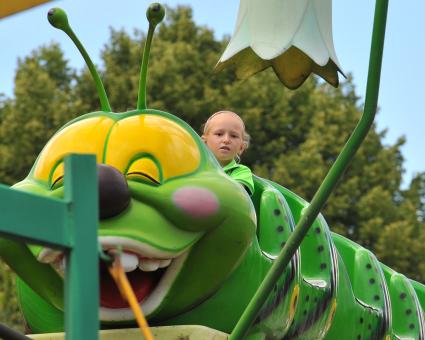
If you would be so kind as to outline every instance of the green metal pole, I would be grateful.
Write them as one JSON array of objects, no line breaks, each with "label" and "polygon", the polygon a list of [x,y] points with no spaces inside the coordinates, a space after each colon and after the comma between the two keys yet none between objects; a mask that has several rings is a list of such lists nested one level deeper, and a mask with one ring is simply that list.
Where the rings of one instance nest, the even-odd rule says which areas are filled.
[{"label": "green metal pole", "polygon": [[96,158],[92,155],[72,155],[65,159],[65,199],[71,203],[69,233],[73,248],[67,252],[67,257],[65,288],[65,327],[67,340],[76,339],[86,340],[98,339],[99,321],[98,313],[99,305],[99,275],[97,234],[98,228],[98,185],[96,165]]},{"label": "green metal pole", "polygon": [[303,213],[294,231],[278,257],[272,266],[229,337],[229,340],[243,339],[244,336],[253,322],[281,274],[287,266],[314,221],[338,182],[353,157],[365,138],[373,122],[376,113],[384,42],[386,21],[388,5],[388,0],[377,0],[376,4],[370,56],[364,113],[348,141],[319,188],[308,207]]}]

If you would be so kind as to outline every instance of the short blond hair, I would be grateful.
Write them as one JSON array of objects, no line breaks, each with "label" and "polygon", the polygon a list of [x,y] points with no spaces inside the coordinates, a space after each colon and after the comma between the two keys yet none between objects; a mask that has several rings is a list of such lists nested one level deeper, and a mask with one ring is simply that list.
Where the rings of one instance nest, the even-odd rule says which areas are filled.
[{"label": "short blond hair", "polygon": [[202,133],[203,135],[207,134],[211,120],[216,116],[220,114],[227,113],[233,114],[234,115],[239,118],[242,124],[243,128],[242,135],[242,139],[245,145],[245,149],[248,149],[249,145],[250,145],[251,137],[246,131],[245,124],[242,118],[236,113],[232,111],[227,110],[224,110],[213,113],[201,127]]}]

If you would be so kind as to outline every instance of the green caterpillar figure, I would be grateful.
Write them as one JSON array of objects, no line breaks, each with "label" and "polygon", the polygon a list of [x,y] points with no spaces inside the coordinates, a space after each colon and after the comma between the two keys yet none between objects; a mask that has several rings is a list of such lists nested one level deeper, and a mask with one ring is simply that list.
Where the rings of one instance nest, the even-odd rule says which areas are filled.
[{"label": "green caterpillar figure", "polygon": [[[28,177],[15,185],[14,189],[51,197],[63,198],[64,157],[70,153],[96,154],[98,165],[100,206],[98,240],[106,252],[121,247],[123,263],[139,302],[151,325],[198,324],[230,333],[283,246],[308,203],[286,189],[270,181],[255,176],[255,194],[251,199],[243,188],[228,177],[193,129],[180,119],[168,113],[146,108],[145,91],[148,56],[154,28],[164,17],[164,8],[154,3],[147,11],[150,26],[142,64],[140,92],[137,109],[123,113],[112,112],[100,80],[84,49],[69,27],[65,13],[59,9],[49,10],[49,20],[54,26],[63,30],[74,40],[85,58],[98,86],[102,110],[86,114],[68,123],[55,134],[40,153]],[[319,215],[286,270],[277,283],[250,330],[249,339],[425,339],[424,313],[425,301],[425,287],[379,263],[371,252],[340,236],[331,233],[323,217]],[[51,284],[63,278],[62,252],[32,245],[31,252],[22,253],[7,245],[9,241],[1,240],[0,253],[16,272],[28,271],[24,279],[18,277],[18,292],[22,311],[30,329],[35,333],[63,331],[63,292]],[[118,292],[107,272],[101,268],[101,302],[100,315],[102,328],[134,327],[134,316]],[[35,259],[55,268],[41,276],[37,266],[27,266]]]}]

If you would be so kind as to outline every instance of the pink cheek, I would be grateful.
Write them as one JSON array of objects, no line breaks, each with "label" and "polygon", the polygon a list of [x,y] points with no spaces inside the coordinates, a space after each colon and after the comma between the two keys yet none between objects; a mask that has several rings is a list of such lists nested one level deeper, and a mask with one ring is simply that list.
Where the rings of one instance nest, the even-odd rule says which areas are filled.
[{"label": "pink cheek", "polygon": [[190,216],[199,218],[200,217],[207,217],[212,215],[218,211],[219,207],[219,203],[217,198],[215,194],[209,190],[204,188],[194,187],[183,187],[174,192],[173,197],[173,201],[177,207],[181,209]]}]

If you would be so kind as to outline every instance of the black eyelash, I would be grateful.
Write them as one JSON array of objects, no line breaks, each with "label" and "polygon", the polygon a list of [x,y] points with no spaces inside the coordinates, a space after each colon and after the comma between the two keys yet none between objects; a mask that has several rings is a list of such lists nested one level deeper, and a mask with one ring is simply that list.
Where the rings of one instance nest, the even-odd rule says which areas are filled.
[{"label": "black eyelash", "polygon": [[59,181],[63,179],[64,176],[59,176],[51,185],[50,189],[52,190],[54,188],[55,184],[59,182]]},{"label": "black eyelash", "polygon": [[139,175],[143,176],[147,178],[153,182],[157,184],[159,184],[161,183],[149,175],[143,172],[140,172],[136,171],[134,172],[130,172],[126,174],[129,175]]}]

